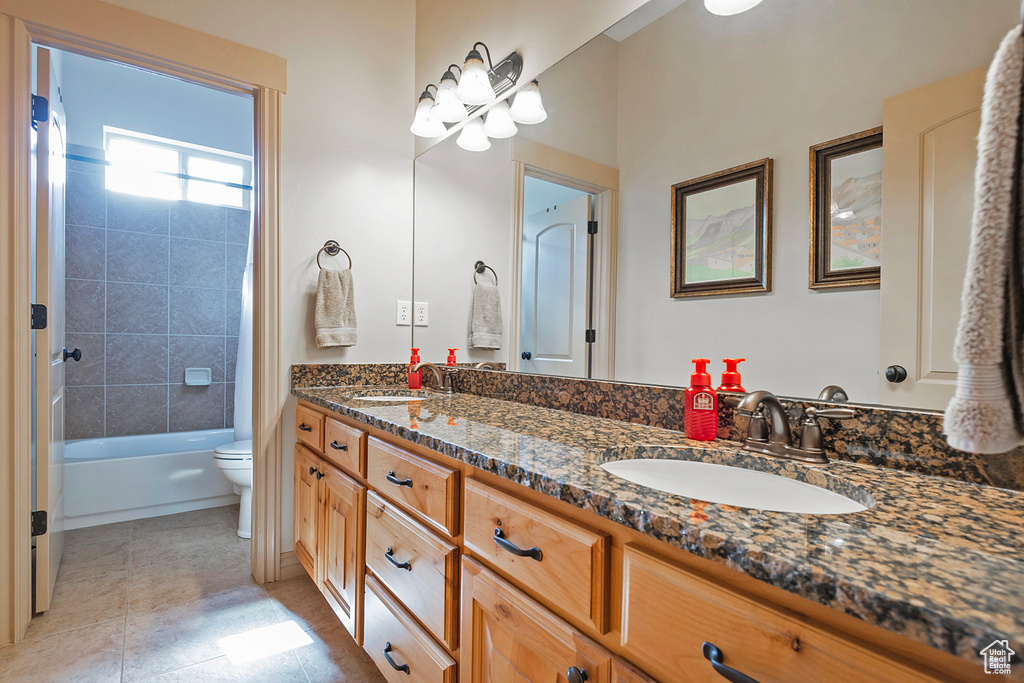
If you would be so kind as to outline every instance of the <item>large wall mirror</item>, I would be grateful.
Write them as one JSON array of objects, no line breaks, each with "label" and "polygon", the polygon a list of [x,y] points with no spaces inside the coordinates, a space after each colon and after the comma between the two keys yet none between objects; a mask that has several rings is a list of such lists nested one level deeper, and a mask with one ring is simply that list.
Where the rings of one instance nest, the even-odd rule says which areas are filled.
[{"label": "large wall mirror", "polygon": [[[942,409],[952,393],[956,369],[952,354],[971,213],[974,153],[984,72],[1005,32],[1021,20],[1019,0],[862,0],[856,3],[767,0],[741,16],[715,17],[698,1],[652,1],[539,76],[547,119],[476,153],[462,149],[451,134],[415,160],[414,299],[429,304],[428,326],[413,327],[413,342],[425,360],[442,361],[448,347],[460,347],[459,361],[499,361],[513,371],[686,386],[694,358],[710,357],[716,386],[726,358],[742,358],[743,385],[785,396],[814,398],[826,385],[841,385],[851,402]],[[770,158],[771,234],[764,257],[770,260],[770,291],[719,293],[711,286],[696,296],[672,295],[673,186]],[[753,222],[740,184],[693,201],[686,219],[685,258],[693,277],[741,278],[757,257],[745,231]],[[881,285],[841,277],[835,286],[811,288],[811,148],[883,127],[881,180],[877,152],[849,156],[838,146],[829,187],[814,194],[831,198],[832,266],[837,269],[881,263]],[[475,276],[499,287],[504,332],[500,350],[467,348]],[[886,381],[890,365],[907,371],[903,382]],[[475,274],[478,260],[494,269]],[[597,221],[597,236],[588,234],[589,221]]]}]

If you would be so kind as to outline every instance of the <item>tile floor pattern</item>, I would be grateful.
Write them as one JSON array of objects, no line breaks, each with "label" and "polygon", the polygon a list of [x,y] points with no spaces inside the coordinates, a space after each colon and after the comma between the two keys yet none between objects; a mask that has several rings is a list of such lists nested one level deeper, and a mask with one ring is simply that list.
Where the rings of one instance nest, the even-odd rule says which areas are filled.
[{"label": "tile floor pattern", "polygon": [[[50,611],[31,620],[26,640],[0,650],[0,681],[12,683],[198,682],[295,683],[378,683],[384,680],[369,657],[354,643],[308,576],[258,586],[250,575],[248,542],[236,537],[237,505],[69,531]],[[307,644],[245,663],[232,661],[220,644],[221,639],[284,623]]]}]

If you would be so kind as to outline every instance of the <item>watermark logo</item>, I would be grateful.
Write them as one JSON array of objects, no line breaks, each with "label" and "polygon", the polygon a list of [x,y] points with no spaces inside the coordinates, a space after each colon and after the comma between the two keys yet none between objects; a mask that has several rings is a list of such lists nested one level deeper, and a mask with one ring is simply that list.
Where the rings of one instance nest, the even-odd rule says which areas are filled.
[{"label": "watermark logo", "polygon": [[984,671],[986,674],[1009,675],[1011,672],[1011,659],[1016,653],[1010,648],[1007,640],[996,640],[980,651],[979,653],[984,659]]}]

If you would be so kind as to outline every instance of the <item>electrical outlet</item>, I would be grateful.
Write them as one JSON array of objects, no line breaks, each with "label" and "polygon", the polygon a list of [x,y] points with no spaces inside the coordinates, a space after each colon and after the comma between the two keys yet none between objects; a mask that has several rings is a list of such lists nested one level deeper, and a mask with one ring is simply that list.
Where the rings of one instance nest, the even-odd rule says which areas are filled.
[{"label": "electrical outlet", "polygon": [[428,326],[428,303],[424,302],[415,302],[414,307],[414,325],[424,327]]},{"label": "electrical outlet", "polygon": [[396,326],[410,326],[412,317],[412,302],[397,300],[396,321]]}]

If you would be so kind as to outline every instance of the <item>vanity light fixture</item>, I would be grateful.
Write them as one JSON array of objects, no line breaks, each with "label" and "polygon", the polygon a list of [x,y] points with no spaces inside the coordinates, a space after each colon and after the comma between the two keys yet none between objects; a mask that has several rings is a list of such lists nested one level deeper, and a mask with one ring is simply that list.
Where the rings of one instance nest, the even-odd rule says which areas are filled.
[{"label": "vanity light fixture", "polygon": [[739,14],[749,10],[763,1],[761,0],[704,0],[704,5],[707,10],[713,14],[720,16],[729,16]]},{"label": "vanity light fixture", "polygon": [[446,123],[460,123],[469,116],[465,106],[456,96],[456,91],[458,83],[452,71],[453,68],[459,68],[456,64],[451,64],[443,75],[439,83],[436,101],[431,110],[433,116]]},{"label": "vanity light fixture", "polygon": [[[464,103],[468,105],[484,105],[495,99],[496,93],[490,82],[489,70],[493,70],[488,48],[483,42],[477,42],[469,52],[462,68],[462,75],[456,90],[456,96]],[[481,53],[477,50],[477,46],[483,46],[487,56],[488,68],[484,67],[483,59]]]},{"label": "vanity light fixture", "polygon": [[510,110],[507,101],[503,100],[494,105],[487,113],[484,125],[484,131],[489,138],[506,138],[514,136],[518,131],[516,124],[512,119],[509,113]]},{"label": "vanity light fixture", "polygon": [[526,124],[536,124],[544,121],[547,117],[542,101],[538,81],[534,80],[517,92],[514,99],[509,112],[511,119],[517,123]]},{"label": "vanity light fixture", "polygon": [[430,90],[431,86],[437,92],[437,85],[429,84],[421,95],[417,106],[413,123],[410,127],[410,131],[417,136],[430,138],[439,137],[445,133],[446,129],[442,121],[433,115],[431,110],[436,100]]},{"label": "vanity light fixture", "polygon": [[468,121],[457,139],[458,146],[469,151],[484,151],[490,148],[491,144],[484,130],[484,123],[482,118],[478,117]]}]

